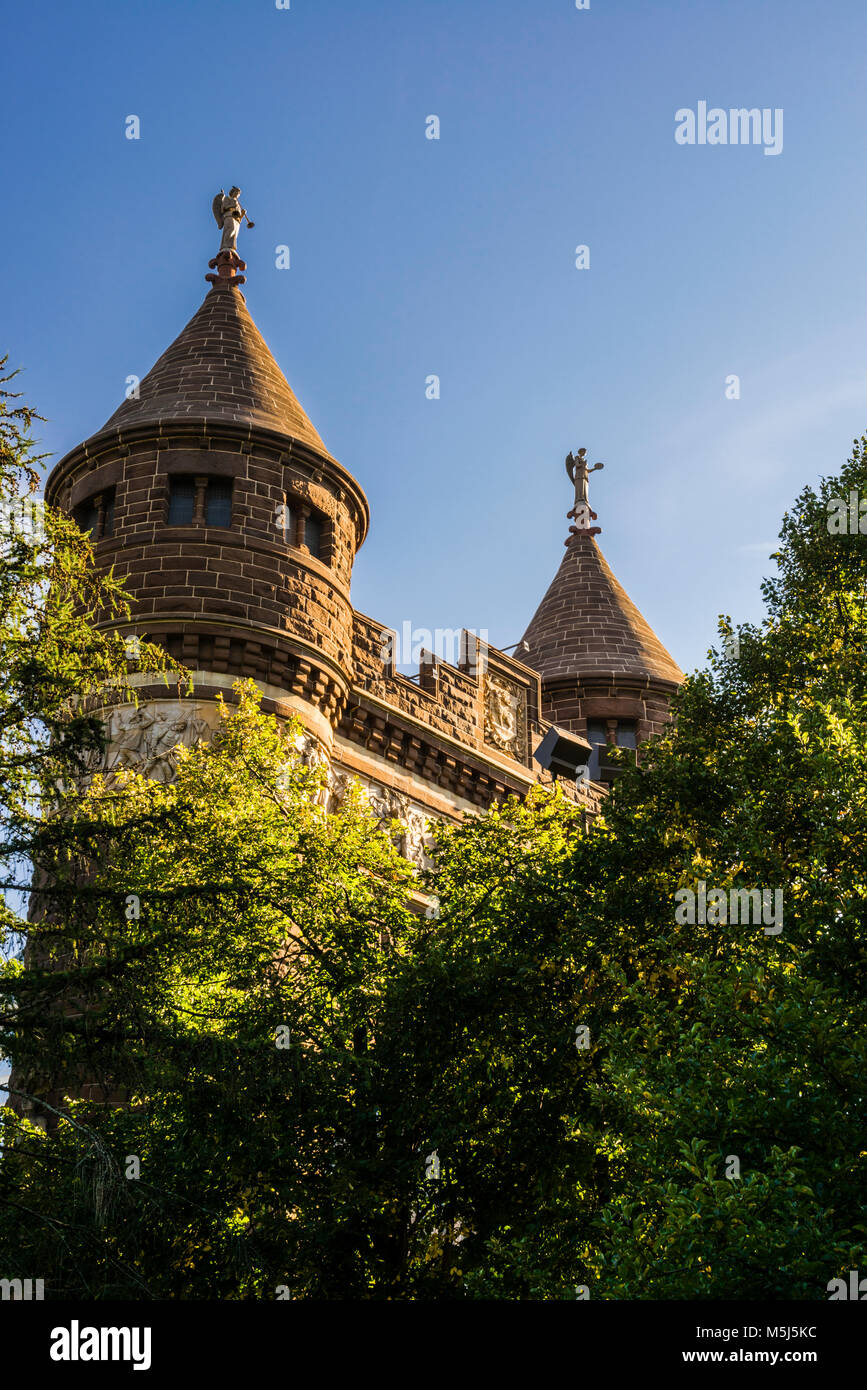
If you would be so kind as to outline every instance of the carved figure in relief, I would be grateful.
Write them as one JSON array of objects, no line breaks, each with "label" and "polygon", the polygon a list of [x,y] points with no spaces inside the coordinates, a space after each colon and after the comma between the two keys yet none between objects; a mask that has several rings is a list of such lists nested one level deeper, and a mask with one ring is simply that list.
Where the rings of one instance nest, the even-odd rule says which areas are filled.
[{"label": "carved figure in relief", "polygon": [[165,785],[172,780],[176,770],[175,748],[180,744],[189,747],[212,734],[211,725],[192,707],[187,709],[173,705],[167,709],[155,703],[149,703],[132,710],[124,709],[112,711],[107,721],[107,748],[101,769],[107,777],[126,769],[132,770]]},{"label": "carved figure in relief", "polygon": [[312,768],[323,768],[325,772],[325,777],[316,797],[316,804],[326,809],[328,808],[332,793],[330,760],[319,742],[311,733],[304,732],[299,737],[296,743],[301,759],[305,766]]},{"label": "carved figure in relief", "polygon": [[166,785],[172,780],[176,769],[175,749],[180,745],[190,748],[206,734],[210,736],[211,731],[209,725],[193,713],[184,712],[177,717],[164,716],[161,729],[153,731],[148,747],[147,775]]},{"label": "carved figure in relief", "polygon": [[383,824],[395,819],[404,822],[408,809],[408,801],[405,795],[393,789],[381,787],[377,784],[369,783],[366,788],[367,799],[373,812]]},{"label": "carved figure in relief", "polygon": [[142,706],[125,715],[124,711],[114,711],[106,722],[107,736],[107,746],[102,770],[115,772],[127,768],[140,771],[145,746],[150,732],[156,722],[156,714],[152,707]]},{"label": "carved figure in relief", "polygon": [[413,808],[408,811],[405,829],[404,857],[420,869],[430,868],[431,862],[428,850],[432,842],[429,826],[429,818],[422,812]]}]

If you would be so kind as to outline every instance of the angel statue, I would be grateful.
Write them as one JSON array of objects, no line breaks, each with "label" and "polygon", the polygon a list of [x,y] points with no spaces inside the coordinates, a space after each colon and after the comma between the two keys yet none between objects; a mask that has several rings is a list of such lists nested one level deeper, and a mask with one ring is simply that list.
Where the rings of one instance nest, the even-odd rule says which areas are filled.
[{"label": "angel statue", "polygon": [[[601,533],[600,527],[591,527],[590,522],[598,519],[589,502],[589,473],[605,467],[601,462],[588,469],[586,448],[580,448],[575,456],[570,452],[565,461],[567,473],[574,486],[575,493],[573,507],[566,515],[577,523],[570,527],[570,536],[574,536],[581,532],[588,532],[592,536]],[[571,542],[567,538],[566,545]]]},{"label": "angel statue", "polygon": [[566,459],[566,471],[575,488],[574,511],[583,504],[589,507],[589,493],[588,489],[589,473],[603,468],[605,464],[597,463],[591,468],[587,467],[586,448],[579,448],[576,458],[571,452]]},{"label": "angel statue", "polygon": [[220,252],[237,252],[237,237],[242,221],[246,220],[248,227],[252,228],[255,224],[248,218],[246,210],[241,205],[239,199],[241,190],[234,185],[227,196],[222,189],[213,199],[212,210],[217,224],[222,230]]}]

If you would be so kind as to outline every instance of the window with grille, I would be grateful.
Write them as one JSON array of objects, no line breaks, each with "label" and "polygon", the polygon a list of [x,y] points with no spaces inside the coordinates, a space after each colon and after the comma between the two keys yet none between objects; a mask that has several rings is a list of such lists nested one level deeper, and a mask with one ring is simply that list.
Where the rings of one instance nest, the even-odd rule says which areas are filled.
[{"label": "window with grille", "polygon": [[304,541],[310,553],[317,558],[321,558],[322,546],[322,520],[316,513],[311,513],[304,519]]},{"label": "window with grille", "polygon": [[590,777],[594,781],[599,781],[601,756],[607,745],[608,736],[606,721],[589,720],[587,724],[587,740],[594,748],[588,764]]},{"label": "window with grille", "polygon": [[230,527],[232,517],[232,481],[228,479],[221,479],[213,478],[208,481],[205,493],[205,521],[208,526]]},{"label": "window with grille", "polygon": [[176,475],[170,478],[169,489],[168,525],[189,525],[193,524],[196,490],[194,478]]},{"label": "window with grille", "polygon": [[587,740],[593,747],[593,753],[588,765],[591,778],[598,781],[602,765],[607,762],[606,749],[610,746],[635,750],[637,746],[637,727],[635,721],[627,720],[618,720],[613,730],[610,729],[610,721],[598,720],[588,720],[587,729]]}]

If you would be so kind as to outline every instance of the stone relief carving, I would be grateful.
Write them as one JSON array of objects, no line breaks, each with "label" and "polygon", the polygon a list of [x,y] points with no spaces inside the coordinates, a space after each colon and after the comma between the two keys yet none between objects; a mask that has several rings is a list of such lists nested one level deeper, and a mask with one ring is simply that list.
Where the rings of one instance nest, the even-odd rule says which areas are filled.
[{"label": "stone relief carving", "polygon": [[171,782],[175,776],[177,764],[176,748],[180,745],[190,747],[202,739],[211,739],[218,718],[216,709],[190,701],[153,701],[137,707],[124,706],[110,712],[106,719],[107,747],[100,764],[93,769],[110,779],[123,770],[128,769],[163,784]]},{"label": "stone relief carving", "polygon": [[405,794],[393,788],[385,787],[371,780],[341,769],[331,768],[331,799],[329,809],[334,810],[338,808],[350,785],[358,783],[382,829],[386,829],[391,821],[398,820],[403,830],[398,846],[402,855],[420,869],[432,867],[428,850],[432,842],[429,826],[430,816],[425,810],[411,802]]},{"label": "stone relief carving", "polygon": [[[218,721],[216,707],[189,701],[153,701],[136,708],[125,706],[112,710],[106,718],[107,748],[99,766],[92,769],[103,774],[109,782],[124,769],[144,775],[163,785],[170,783],[176,775],[178,745],[189,747],[202,739],[211,739]],[[428,813],[401,792],[333,765],[319,740],[306,730],[296,737],[296,747],[304,766],[326,768],[326,779],[316,798],[317,804],[327,811],[337,810],[352,783],[358,783],[382,829],[396,819],[403,829],[398,845],[401,854],[419,869],[430,867],[429,847],[432,841]]]},{"label": "stone relief carving", "polygon": [[425,813],[410,807],[405,824],[406,827],[403,852],[405,857],[420,869],[432,868],[432,861],[428,851],[433,842],[429,826],[430,819]]},{"label": "stone relief carving", "polygon": [[329,785],[330,791],[329,810],[333,811],[339,808],[349,788],[356,779],[349,773],[338,769],[332,766]]},{"label": "stone relief carving", "polygon": [[520,687],[489,670],[485,682],[485,742],[521,761],[526,759],[527,720],[526,715],[526,694]]},{"label": "stone relief carving", "polygon": [[328,810],[332,797],[332,769],[330,760],[322,745],[315,736],[306,731],[302,731],[296,738],[296,746],[303,764],[311,768],[324,768],[326,775],[325,779],[316,796],[316,804]]},{"label": "stone relief carving", "polygon": [[383,826],[395,819],[402,823],[407,815],[409,802],[405,795],[390,788],[386,788],[371,782],[362,782],[371,809]]}]

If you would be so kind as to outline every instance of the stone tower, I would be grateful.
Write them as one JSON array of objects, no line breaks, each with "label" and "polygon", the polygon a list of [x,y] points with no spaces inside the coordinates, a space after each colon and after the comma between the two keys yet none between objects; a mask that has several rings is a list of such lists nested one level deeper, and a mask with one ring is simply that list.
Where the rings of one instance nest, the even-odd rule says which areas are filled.
[{"label": "stone tower", "polygon": [[168,732],[184,733],[184,723],[213,723],[215,697],[243,675],[257,679],[270,711],[296,713],[329,753],[334,729],[347,704],[352,678],[353,614],[350,599],[351,568],[368,526],[368,503],[356,480],[328,452],[285,379],[251,317],[237,277],[218,277],[195,315],[142,381],[134,398],[125,400],[101,429],[64,457],[51,473],[46,499],[72,512],[92,534],[98,561],[126,579],[136,604],[128,633],[156,641],[194,673],[195,701],[179,710],[165,699],[165,687],[146,687],[141,693],[155,703]]},{"label": "stone tower", "polygon": [[306,730],[305,756],[328,769],[327,805],[337,805],[351,778],[360,782],[382,823],[399,820],[405,828],[403,852],[423,865],[429,818],[453,819],[512,794],[524,795],[540,775],[532,756],[543,735],[539,677],[528,665],[466,631],[451,633],[455,650],[450,659],[422,647],[416,674],[406,674],[394,658],[397,632],[352,608],[350,589],[353,562],[369,526],[368,503],[354,476],[331,455],[299,403],[249,314],[237,271],[247,269],[234,248],[239,222],[237,208],[223,217],[224,244],[212,263],[211,289],[182,332],[104,425],[57,463],[46,484],[46,501],[72,513],[94,541],[96,560],[126,581],[134,609],[123,635],[156,642],[193,674],[194,694],[167,698],[166,687],[143,672],[133,676],[141,705],[117,706],[107,713],[109,743],[104,772],[128,762],[165,781],[173,775],[173,748],[207,736],[217,721],[216,701],[241,676],[255,679],[268,712],[299,717]]},{"label": "stone tower", "polygon": [[[167,698],[167,687],[145,671],[131,677],[141,701],[109,709],[105,772],[130,764],[165,782],[173,775],[174,748],[209,736],[217,721],[217,702],[241,676],[255,679],[266,712],[298,717],[306,730],[303,755],[327,768],[326,805],[336,807],[350,780],[358,781],[381,824],[402,828],[401,852],[418,867],[426,866],[430,820],[454,820],[552,779],[535,755],[557,725],[593,745],[590,780],[567,776],[564,786],[589,814],[599,809],[610,777],[603,750],[611,743],[633,747],[662,729],[682,674],[618,583],[596,546],[583,452],[567,461],[577,492],[563,563],[525,633],[521,660],[462,630],[453,661],[422,648],[416,673],[407,675],[394,658],[397,632],[351,606],[352,565],[369,527],[368,503],[354,476],[329,453],[301,406],[249,314],[237,270],[246,268],[234,247],[242,210],[233,191],[219,198],[224,239],[204,302],[138,386],[101,428],[61,459],[46,482],[46,502],[72,513],[93,539],[97,563],[126,580],[133,613],[122,633],[157,643],[193,674],[194,692]],[[95,1082],[80,1092],[111,1099]]]},{"label": "stone tower", "polygon": [[562,563],[524,634],[524,659],[541,677],[543,719],[584,737],[595,749],[589,772],[595,782],[608,782],[613,774],[606,763],[605,750],[610,745],[636,749],[645,739],[662,732],[668,719],[670,699],[685,677],[615,577],[595,541],[602,528],[588,524],[598,518],[588,505],[586,466],[581,479],[576,480],[575,525],[571,526]]},{"label": "stone tower", "polygon": [[419,670],[409,675],[394,658],[398,633],[353,608],[350,594],[353,563],[369,527],[368,503],[355,477],[330,454],[287,382],[247,310],[236,240],[244,213],[235,189],[213,201],[224,236],[204,302],[137,387],[100,429],[58,462],[46,484],[46,500],[72,513],[93,538],[97,561],[125,579],[134,607],[123,635],[156,642],[193,674],[194,694],[167,698],[166,687],[143,671],[132,677],[141,703],[110,709],[105,771],[129,763],[164,781],[173,775],[174,748],[207,737],[217,722],[216,700],[241,676],[256,680],[267,712],[301,719],[305,757],[327,767],[326,805],[336,807],[350,780],[359,781],[381,822],[403,824],[403,853],[423,866],[431,819],[455,819],[551,778],[533,756],[554,723],[592,743],[591,784],[571,778],[571,792],[591,810],[599,806],[607,776],[603,748],[610,742],[632,746],[661,729],[682,674],[618,584],[596,546],[589,507],[585,450],[566,461],[577,495],[564,562],[525,634],[520,656],[498,650],[473,633],[448,630],[455,649],[450,658],[422,645],[412,657]]}]

